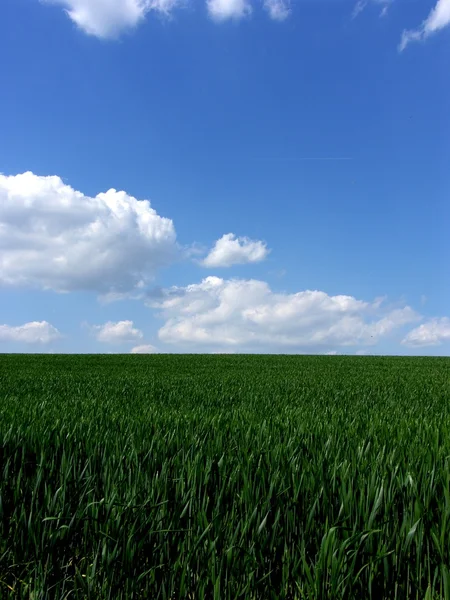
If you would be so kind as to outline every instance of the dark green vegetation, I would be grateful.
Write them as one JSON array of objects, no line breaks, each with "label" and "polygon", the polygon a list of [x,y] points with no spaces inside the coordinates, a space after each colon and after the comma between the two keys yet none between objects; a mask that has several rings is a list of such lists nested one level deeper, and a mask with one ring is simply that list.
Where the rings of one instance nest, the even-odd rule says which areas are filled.
[{"label": "dark green vegetation", "polygon": [[259,356],[30,356],[0,355],[0,598],[161,599],[184,598],[207,599],[423,599],[450,598],[450,358]]}]

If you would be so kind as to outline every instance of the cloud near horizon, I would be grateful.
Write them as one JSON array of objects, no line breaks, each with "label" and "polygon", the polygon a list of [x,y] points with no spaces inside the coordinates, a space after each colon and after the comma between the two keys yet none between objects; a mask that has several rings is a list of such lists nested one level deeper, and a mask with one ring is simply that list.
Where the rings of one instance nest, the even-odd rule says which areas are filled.
[{"label": "cloud near horizon", "polygon": [[[158,215],[147,200],[138,200],[124,192],[113,190],[90,197],[64,184],[60,177],[42,177],[29,172],[15,176],[0,175],[0,288],[53,290],[57,292],[92,291],[105,301],[134,298],[159,311],[165,321],[158,333],[160,342],[185,350],[265,352],[332,352],[348,347],[361,351],[392,335],[402,327],[419,321],[423,318],[409,306],[389,307],[384,298],[367,302],[348,295],[331,295],[319,290],[304,290],[293,293],[273,291],[267,282],[255,279],[223,278],[211,275],[192,285],[148,288],[159,268],[170,264],[179,254],[173,221]],[[210,268],[259,263],[270,251],[264,242],[228,233],[218,239],[200,265]],[[155,347],[144,342],[142,331],[130,319],[91,326],[90,331],[98,341],[111,344],[134,343],[131,353],[156,353]],[[48,343],[62,336],[48,321],[33,321],[20,326],[0,325],[0,342]],[[444,318],[427,320],[398,339],[405,346],[415,347],[439,344],[450,341],[450,319]]]},{"label": "cloud near horizon", "polygon": [[176,287],[170,288],[162,298],[147,301],[149,306],[161,310],[161,316],[167,320],[157,334],[162,342],[186,347],[197,346],[207,348],[236,348],[260,352],[265,346],[275,351],[283,349],[292,351],[310,350],[316,352],[351,346],[371,346],[401,327],[418,321],[421,317],[409,306],[394,309],[384,308],[382,299],[368,303],[346,295],[330,296],[324,292],[307,290],[296,293],[274,293],[266,282],[257,280],[231,279],[227,280],[217,277],[207,277],[199,283],[180,288]]},{"label": "cloud near horizon", "polygon": [[47,344],[62,337],[59,331],[52,325],[46,321],[32,321],[24,324],[20,326],[0,325],[0,342],[16,342],[30,344]]},{"label": "cloud near horizon", "polygon": [[150,354],[157,353],[157,349],[153,346],[149,344],[142,344],[144,345],[139,345],[132,348],[130,352],[132,354]]},{"label": "cloud near horizon", "polygon": [[123,320],[125,321],[113,322],[109,321],[102,325],[95,325],[91,328],[98,342],[114,344],[121,344],[129,342],[134,342],[143,338],[143,332],[134,327],[133,321],[129,320]]},{"label": "cloud near horizon", "polygon": [[430,319],[408,333],[402,341],[402,344],[412,347],[429,346],[434,346],[441,345],[442,343],[450,341],[450,319],[447,317],[438,318]]}]

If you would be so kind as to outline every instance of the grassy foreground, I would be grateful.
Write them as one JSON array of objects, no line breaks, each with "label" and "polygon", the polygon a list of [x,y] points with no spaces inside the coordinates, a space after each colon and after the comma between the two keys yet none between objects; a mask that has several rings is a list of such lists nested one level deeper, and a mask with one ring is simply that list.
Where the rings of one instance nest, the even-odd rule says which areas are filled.
[{"label": "grassy foreground", "polygon": [[65,599],[238,599],[450,599],[450,358],[164,355],[142,356],[41,356],[0,355],[0,598]]}]

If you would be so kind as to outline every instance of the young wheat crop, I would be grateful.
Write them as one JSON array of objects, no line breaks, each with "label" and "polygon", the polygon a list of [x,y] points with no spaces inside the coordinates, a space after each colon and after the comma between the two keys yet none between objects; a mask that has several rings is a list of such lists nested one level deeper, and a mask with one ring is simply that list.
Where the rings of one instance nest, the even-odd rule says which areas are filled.
[{"label": "young wheat crop", "polygon": [[450,362],[449,358],[155,355],[149,356],[35,356],[2,355],[0,363],[0,597],[44,599],[240,599],[344,600],[450,599]]}]

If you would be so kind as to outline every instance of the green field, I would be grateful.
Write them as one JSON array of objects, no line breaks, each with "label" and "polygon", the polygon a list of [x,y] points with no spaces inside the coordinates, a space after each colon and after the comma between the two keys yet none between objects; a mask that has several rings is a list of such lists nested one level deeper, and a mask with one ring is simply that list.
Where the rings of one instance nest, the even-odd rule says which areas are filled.
[{"label": "green field", "polygon": [[450,599],[450,358],[197,355],[103,356],[0,355],[0,528],[0,598],[161,599],[369,599]]}]

